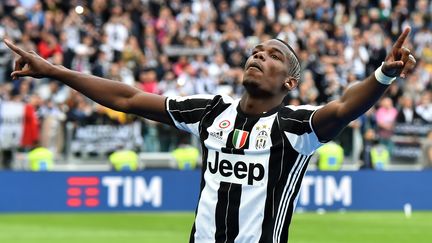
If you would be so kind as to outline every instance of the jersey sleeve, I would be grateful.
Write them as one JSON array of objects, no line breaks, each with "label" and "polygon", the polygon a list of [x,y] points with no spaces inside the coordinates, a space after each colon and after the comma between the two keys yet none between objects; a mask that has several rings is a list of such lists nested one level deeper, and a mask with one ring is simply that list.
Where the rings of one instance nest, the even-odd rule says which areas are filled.
[{"label": "jersey sleeve", "polygon": [[310,155],[318,148],[324,143],[320,142],[316,134],[312,125],[312,118],[315,113],[322,106],[316,106],[304,105],[302,106],[287,106],[283,113],[282,111],[279,118],[280,125],[283,133],[294,149],[301,154]]},{"label": "jersey sleeve", "polygon": [[171,119],[173,124],[179,129],[188,132],[197,136],[199,135],[199,125],[202,118],[210,107],[215,96],[211,95],[193,95],[195,96],[179,97],[168,97],[166,101],[166,109]]}]

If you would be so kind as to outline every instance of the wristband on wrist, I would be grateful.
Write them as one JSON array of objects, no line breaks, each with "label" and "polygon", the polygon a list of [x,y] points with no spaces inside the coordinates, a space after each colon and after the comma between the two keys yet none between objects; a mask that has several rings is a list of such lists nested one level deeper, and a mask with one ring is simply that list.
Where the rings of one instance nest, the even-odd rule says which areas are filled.
[{"label": "wristband on wrist", "polygon": [[376,80],[380,83],[385,85],[389,85],[397,78],[395,77],[390,77],[386,75],[382,72],[382,69],[383,63],[374,73]]}]

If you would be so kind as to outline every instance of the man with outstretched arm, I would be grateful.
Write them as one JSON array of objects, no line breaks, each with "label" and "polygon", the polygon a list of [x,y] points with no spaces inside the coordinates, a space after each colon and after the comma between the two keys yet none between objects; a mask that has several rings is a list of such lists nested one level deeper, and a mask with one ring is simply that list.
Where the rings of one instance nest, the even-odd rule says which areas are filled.
[{"label": "man with outstretched arm", "polygon": [[301,106],[286,106],[282,101],[289,91],[296,88],[300,77],[300,66],[298,58],[290,46],[277,39],[268,40],[256,46],[245,64],[243,82],[246,91],[238,101],[226,96],[214,95],[183,97],[167,97],[146,93],[121,83],[81,73],[51,64],[33,52],[26,52],[5,39],[6,45],[19,55],[12,73],[12,77],[31,76],[36,78],[47,77],[58,80],[75,89],[97,102],[113,109],[133,114],[175,126],[199,137],[202,145],[202,159],[203,163],[199,197],[195,220],[190,237],[191,242],[288,242],[288,230],[294,208],[294,202],[299,190],[309,160],[314,151],[324,142],[331,140],[351,121],[355,119],[374,105],[395,78],[399,76],[403,78],[414,68],[416,61],[408,49],[402,46],[411,30],[407,27],[397,40],[380,68],[364,80],[349,87],[341,98],[321,107],[305,105]]}]

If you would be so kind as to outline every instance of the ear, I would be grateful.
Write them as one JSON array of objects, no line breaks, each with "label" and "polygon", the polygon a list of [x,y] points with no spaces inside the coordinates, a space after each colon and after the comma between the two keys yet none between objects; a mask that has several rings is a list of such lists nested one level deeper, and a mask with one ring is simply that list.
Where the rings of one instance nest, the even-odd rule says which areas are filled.
[{"label": "ear", "polygon": [[290,76],[291,77],[288,77],[285,81],[284,86],[290,91],[296,88],[298,84],[298,80]]}]

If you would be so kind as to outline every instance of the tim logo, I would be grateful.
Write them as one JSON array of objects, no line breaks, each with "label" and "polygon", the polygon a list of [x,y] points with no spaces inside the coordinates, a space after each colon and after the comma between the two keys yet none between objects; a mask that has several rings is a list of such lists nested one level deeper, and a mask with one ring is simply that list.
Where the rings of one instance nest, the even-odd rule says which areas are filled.
[{"label": "tim logo", "polygon": [[69,177],[67,180],[68,187],[67,192],[67,202],[66,202],[69,207],[89,207],[91,208],[99,206],[100,202],[99,197],[100,192],[99,188],[100,182],[99,178],[93,176],[91,177]]}]

